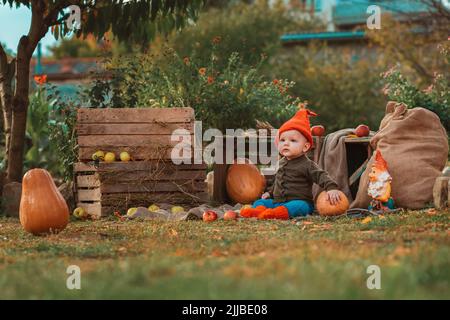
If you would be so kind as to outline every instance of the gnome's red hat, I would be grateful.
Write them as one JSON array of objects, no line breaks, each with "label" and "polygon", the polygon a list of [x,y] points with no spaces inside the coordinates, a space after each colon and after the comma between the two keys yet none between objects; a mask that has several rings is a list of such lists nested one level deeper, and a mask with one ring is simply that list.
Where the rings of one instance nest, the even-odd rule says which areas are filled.
[{"label": "gnome's red hat", "polygon": [[387,163],[383,157],[379,149],[377,149],[375,157],[375,161],[373,164],[374,167],[380,170],[384,170],[386,171],[388,170]]},{"label": "gnome's red hat", "polygon": [[286,122],[278,129],[277,143],[282,132],[290,130],[298,130],[308,141],[311,145],[312,148],[313,144],[313,139],[311,133],[310,123],[309,120],[309,116],[317,116],[317,114],[305,108],[303,104],[299,107],[301,108],[291,119]]}]

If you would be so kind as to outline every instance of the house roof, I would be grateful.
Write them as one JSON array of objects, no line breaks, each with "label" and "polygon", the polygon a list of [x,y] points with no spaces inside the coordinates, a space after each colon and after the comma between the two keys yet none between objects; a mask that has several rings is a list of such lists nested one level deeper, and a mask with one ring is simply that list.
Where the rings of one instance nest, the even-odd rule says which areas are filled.
[{"label": "house roof", "polygon": [[[90,75],[88,74],[98,68],[98,58],[73,58],[53,59],[43,58],[41,64],[41,73],[47,75],[49,81],[56,80],[80,80],[85,79]],[[32,76],[36,73],[36,68],[37,60],[33,58],[30,65],[30,75]]]},{"label": "house roof", "polygon": [[407,19],[427,13],[430,9],[422,0],[394,1],[390,0],[386,1],[362,0],[355,0],[351,1],[339,1],[333,10],[333,21],[338,26],[350,25],[365,24],[369,14],[367,11],[369,7],[375,5],[379,7],[382,13],[390,12],[397,20]]},{"label": "house roof", "polygon": [[307,42],[312,40],[333,41],[337,42],[341,41],[356,40],[361,40],[366,38],[365,31],[339,31],[337,32],[322,32],[308,33],[288,34],[282,35],[280,39],[282,43],[286,44]]}]

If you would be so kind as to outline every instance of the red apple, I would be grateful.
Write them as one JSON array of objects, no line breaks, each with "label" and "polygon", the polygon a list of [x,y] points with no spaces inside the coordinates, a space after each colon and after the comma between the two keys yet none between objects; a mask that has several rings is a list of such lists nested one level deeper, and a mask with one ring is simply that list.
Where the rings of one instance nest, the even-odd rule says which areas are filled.
[{"label": "red apple", "polygon": [[325,132],[325,130],[324,126],[320,125],[316,125],[316,126],[311,127],[311,134],[314,136],[323,136]]},{"label": "red apple", "polygon": [[235,211],[229,210],[224,213],[224,220],[236,220],[237,218],[237,213]]},{"label": "red apple", "polygon": [[369,127],[366,125],[360,124],[355,130],[355,135],[359,137],[365,137],[369,135],[370,131]]},{"label": "red apple", "polygon": [[217,213],[211,210],[210,210],[203,212],[203,221],[207,222],[211,222],[217,220]]}]

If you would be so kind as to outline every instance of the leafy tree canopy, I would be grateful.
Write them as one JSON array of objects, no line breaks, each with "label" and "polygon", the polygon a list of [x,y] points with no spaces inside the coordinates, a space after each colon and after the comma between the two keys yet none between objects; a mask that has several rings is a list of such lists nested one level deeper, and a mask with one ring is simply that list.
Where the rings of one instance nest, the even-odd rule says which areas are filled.
[{"label": "leafy tree canopy", "polygon": [[0,0],[3,5],[8,4],[12,7],[26,6],[31,9],[38,6],[45,8],[44,22],[50,29],[56,40],[70,32],[65,19],[70,16],[67,8],[72,5],[77,5],[81,11],[81,29],[77,31],[77,36],[93,34],[99,38],[103,36],[105,32],[110,31],[121,41],[134,41],[140,43],[147,43],[152,40],[157,33],[166,34],[175,29],[180,29],[190,21],[195,21],[198,14],[206,0],[38,0],[25,1],[17,0]]}]

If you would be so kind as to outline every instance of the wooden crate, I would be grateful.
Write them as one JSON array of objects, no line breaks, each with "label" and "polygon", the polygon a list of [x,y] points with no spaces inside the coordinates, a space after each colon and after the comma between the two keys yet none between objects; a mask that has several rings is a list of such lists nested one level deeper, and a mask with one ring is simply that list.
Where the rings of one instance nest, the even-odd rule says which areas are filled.
[{"label": "wooden crate", "polygon": [[119,211],[123,213],[128,207],[147,206],[153,203],[163,202],[191,206],[205,202],[207,198],[205,179],[206,165],[176,165],[168,161],[140,161],[125,163],[118,162],[114,163],[101,163],[97,166],[91,164],[81,163],[75,164],[74,169],[76,174],[77,196],[77,206],[83,207],[91,214],[97,216],[104,216]]},{"label": "wooden crate", "polygon": [[171,134],[176,129],[186,129],[192,137],[194,129],[194,110],[190,108],[113,108],[103,109],[81,108],[78,112],[77,120],[78,150],[79,161],[91,161],[92,154],[99,150],[114,152],[117,156],[123,151],[129,152],[134,160],[170,159],[172,148],[179,142],[171,140]]},{"label": "wooden crate", "polygon": [[[77,127],[79,151],[79,162],[74,165],[77,206],[84,207],[91,214],[97,216],[104,216],[119,210],[122,214],[128,207],[147,206],[153,203],[164,202],[190,206],[205,202],[207,198],[205,181],[206,175],[206,164],[187,164],[175,165],[170,158],[172,149],[178,142],[171,141],[171,134],[176,129],[186,129],[186,135],[193,135],[194,127],[194,112],[192,108],[100,109],[79,109]],[[94,163],[91,158],[93,153],[98,150],[114,152],[117,158],[122,151],[129,151],[133,161],[128,162]]]}]

